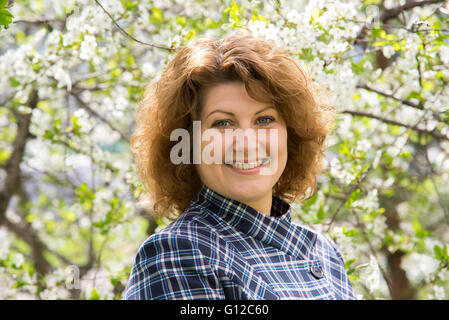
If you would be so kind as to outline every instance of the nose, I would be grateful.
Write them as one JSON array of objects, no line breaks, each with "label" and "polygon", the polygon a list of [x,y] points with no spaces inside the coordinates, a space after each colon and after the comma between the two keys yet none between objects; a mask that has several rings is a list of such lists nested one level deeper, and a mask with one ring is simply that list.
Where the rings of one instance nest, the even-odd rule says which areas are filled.
[{"label": "nose", "polygon": [[257,130],[251,127],[241,127],[236,129],[233,137],[233,150],[235,155],[235,159],[246,159],[245,163],[251,161],[258,159],[258,148],[260,154],[260,148],[259,143],[258,134]]}]

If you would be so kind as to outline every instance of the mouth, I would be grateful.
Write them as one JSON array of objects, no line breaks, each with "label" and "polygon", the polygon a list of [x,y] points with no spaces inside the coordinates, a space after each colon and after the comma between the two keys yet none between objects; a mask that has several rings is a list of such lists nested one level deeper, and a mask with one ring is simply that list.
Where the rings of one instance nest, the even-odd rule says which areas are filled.
[{"label": "mouth", "polygon": [[269,160],[269,158],[264,158],[262,159],[253,161],[243,162],[233,161],[235,162],[227,162],[224,164],[235,169],[242,170],[249,170],[260,167],[266,164]]}]

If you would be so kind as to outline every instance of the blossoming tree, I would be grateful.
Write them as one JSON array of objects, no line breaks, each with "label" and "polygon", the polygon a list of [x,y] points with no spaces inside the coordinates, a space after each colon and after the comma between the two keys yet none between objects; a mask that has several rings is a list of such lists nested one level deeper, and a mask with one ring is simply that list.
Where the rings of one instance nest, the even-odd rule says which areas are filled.
[{"label": "blossoming tree", "polygon": [[449,200],[449,56],[448,1],[428,0],[419,1],[371,0],[296,1],[291,0],[257,1],[212,0],[208,1],[112,0],[23,0],[0,2],[0,298],[73,299],[121,299],[137,248],[144,239],[168,223],[164,220],[155,220],[136,202],[142,191],[128,144],[134,128],[135,111],[146,85],[159,75],[175,48],[199,37],[215,37],[233,32],[247,32],[276,42],[290,52],[318,83],[330,91],[337,111],[336,125],[328,143],[324,171],[318,180],[318,192],[308,201],[294,203],[295,221],[331,235],[345,256],[347,271],[360,299],[444,299],[449,297]]}]

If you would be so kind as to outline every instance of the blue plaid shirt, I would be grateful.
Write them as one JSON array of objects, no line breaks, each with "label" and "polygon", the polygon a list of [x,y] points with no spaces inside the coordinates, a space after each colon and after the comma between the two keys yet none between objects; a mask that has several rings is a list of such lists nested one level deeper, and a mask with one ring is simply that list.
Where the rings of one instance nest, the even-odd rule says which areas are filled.
[{"label": "blue plaid shirt", "polygon": [[343,258],[333,241],[327,236],[291,222],[291,207],[287,202],[276,196],[272,198],[271,216],[266,215],[240,202],[223,196],[203,184],[200,191],[191,201],[189,208],[176,220],[159,232],[150,236],[139,248],[125,292],[125,299],[220,299],[237,300],[260,299],[355,299],[353,289],[345,271]]}]

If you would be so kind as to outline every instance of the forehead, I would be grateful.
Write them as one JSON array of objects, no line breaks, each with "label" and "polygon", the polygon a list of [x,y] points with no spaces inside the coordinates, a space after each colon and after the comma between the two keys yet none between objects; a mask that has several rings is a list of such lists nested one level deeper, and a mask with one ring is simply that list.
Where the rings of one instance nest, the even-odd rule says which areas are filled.
[{"label": "forehead", "polygon": [[249,95],[245,87],[244,83],[238,82],[231,82],[227,83],[223,83],[215,85],[205,90],[204,95],[202,112],[202,116],[206,116],[211,112],[218,109],[236,114],[250,113],[254,113],[265,107],[269,106],[270,102],[264,102],[256,100]]}]

